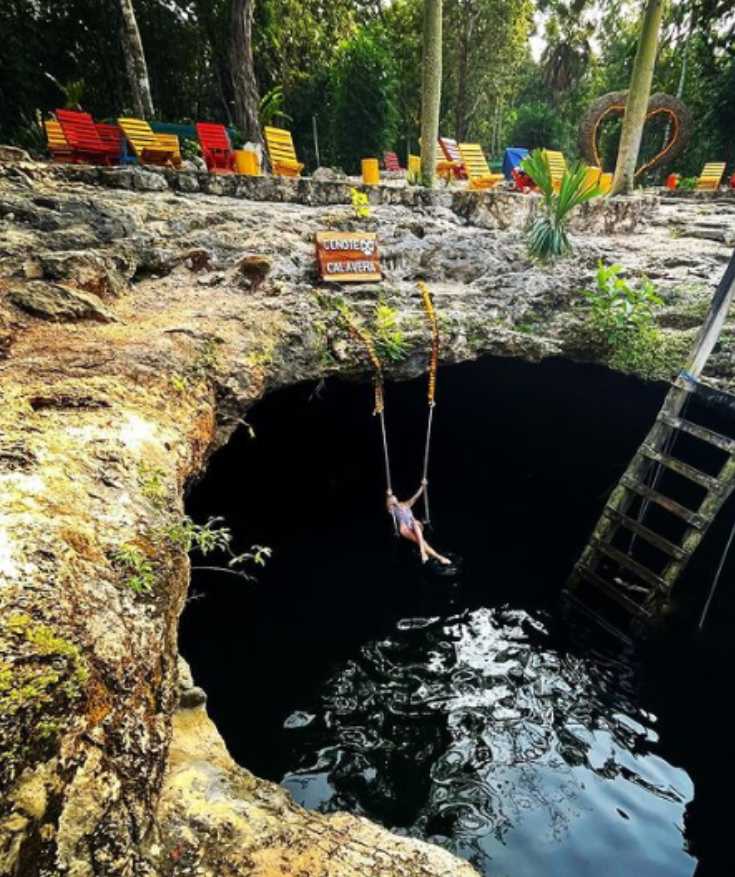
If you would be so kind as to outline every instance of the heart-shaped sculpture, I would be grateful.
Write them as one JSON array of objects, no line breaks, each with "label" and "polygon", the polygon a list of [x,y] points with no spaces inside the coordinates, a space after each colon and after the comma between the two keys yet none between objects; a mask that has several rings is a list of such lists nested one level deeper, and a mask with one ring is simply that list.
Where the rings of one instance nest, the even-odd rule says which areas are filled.
[{"label": "heart-shaped sculpture", "polygon": [[[646,121],[659,117],[666,117],[669,122],[669,136],[667,142],[655,156],[636,170],[636,178],[645,172],[661,166],[671,161],[685,149],[691,136],[692,117],[690,112],[684,103],[676,97],[662,93],[656,93],[650,99],[647,110]],[[606,94],[596,100],[581,120],[579,130],[579,145],[581,154],[588,163],[597,167],[602,167],[598,143],[599,131],[605,120],[615,116],[624,117],[628,91],[619,91]]]}]

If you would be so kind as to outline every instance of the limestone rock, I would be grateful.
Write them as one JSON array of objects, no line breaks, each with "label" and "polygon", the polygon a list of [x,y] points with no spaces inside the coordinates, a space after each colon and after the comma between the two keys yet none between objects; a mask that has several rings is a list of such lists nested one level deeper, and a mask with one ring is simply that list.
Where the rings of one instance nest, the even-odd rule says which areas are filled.
[{"label": "limestone rock", "polygon": [[[112,877],[253,874],[407,877],[466,877],[469,866],[426,844],[393,836],[360,818],[304,812],[280,789],[234,766],[200,704],[204,696],[177,661],[177,626],[189,583],[189,560],[181,548],[151,536],[182,513],[184,491],[255,403],[270,389],[335,376],[369,380],[371,373],[362,349],[334,317],[333,298],[341,294],[368,326],[380,300],[394,310],[409,356],[386,367],[390,379],[408,379],[425,371],[430,338],[416,281],[428,280],[441,318],[441,362],[454,363],[490,354],[531,360],[560,355],[604,362],[601,350],[582,348],[575,336],[586,315],[581,291],[593,285],[597,259],[619,262],[629,277],[649,275],[665,299],[666,337],[686,345],[731,253],[719,235],[691,238],[687,229],[732,226],[728,199],[611,200],[579,213],[572,235],[578,254],[548,267],[528,260],[522,229],[536,202],[507,192],[478,194],[452,189],[432,191],[397,185],[376,187],[369,222],[353,217],[348,182],[196,175],[201,191],[191,197],[174,182],[187,176],[149,170],[154,190],[138,189],[133,171],[36,163],[22,166],[23,178],[0,169],[0,573],[0,667],[42,686],[15,687],[23,709],[0,709],[0,872]],[[384,282],[338,290],[316,284],[313,235],[324,228],[375,230],[384,256]],[[709,376],[723,387],[735,387],[734,329],[730,319]],[[155,581],[149,592],[134,589],[120,549],[151,552]],[[243,294],[240,264],[257,253],[269,288],[279,295]],[[103,294],[107,271],[125,284],[126,295],[104,303],[83,284]]]},{"label": "limestone rock", "polygon": [[312,174],[311,180],[318,183],[325,182],[344,181],[347,179],[347,175],[340,168],[320,167]]},{"label": "limestone rock", "polygon": [[286,877],[317,874],[321,877],[367,877],[374,874],[399,877],[478,877],[474,869],[438,847],[414,839],[399,838],[361,818],[339,813],[325,817],[309,813],[296,805],[285,790],[256,778],[233,762],[203,708],[179,710],[173,720],[173,734],[167,771],[157,814],[160,837],[148,846],[146,859],[160,877],[173,877],[180,873],[206,873],[277,874]]},{"label": "limestone rock", "polygon": [[35,316],[54,321],[63,322],[82,320],[94,320],[102,322],[112,322],[117,318],[104,306],[96,296],[64,285],[35,280],[24,285],[11,288],[7,295],[8,299],[19,308]]},{"label": "limestone rock", "polygon": [[22,162],[31,162],[31,158],[27,151],[20,148],[8,145],[0,145],[0,162],[9,162],[13,163]]}]

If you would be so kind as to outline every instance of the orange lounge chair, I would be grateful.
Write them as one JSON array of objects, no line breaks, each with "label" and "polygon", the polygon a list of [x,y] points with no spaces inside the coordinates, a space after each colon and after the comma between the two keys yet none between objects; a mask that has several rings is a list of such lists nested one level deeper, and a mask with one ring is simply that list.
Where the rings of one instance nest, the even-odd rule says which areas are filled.
[{"label": "orange lounge chair", "polygon": [[64,135],[63,130],[59,122],[53,119],[44,120],[44,126],[46,134],[48,147],[53,162],[70,162],[73,158],[73,152]]},{"label": "orange lounge chair", "polygon": [[227,131],[223,125],[216,123],[196,123],[196,129],[204,160],[210,173],[221,174],[234,173],[234,155]]}]

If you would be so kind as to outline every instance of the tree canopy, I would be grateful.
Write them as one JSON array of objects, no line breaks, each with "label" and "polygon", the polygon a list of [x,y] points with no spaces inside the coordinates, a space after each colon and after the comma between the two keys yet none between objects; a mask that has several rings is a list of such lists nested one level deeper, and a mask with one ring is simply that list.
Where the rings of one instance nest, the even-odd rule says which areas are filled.
[{"label": "tree canopy", "polygon": [[[628,88],[636,52],[643,3],[601,0],[444,0],[443,74],[440,130],[448,136],[478,142],[497,159],[506,146],[561,148],[571,159],[577,155],[577,125],[588,104],[603,93]],[[257,96],[292,130],[301,154],[312,167],[315,161],[315,126],[323,162],[353,169],[359,158],[391,148],[403,156],[418,151],[421,105],[422,0],[253,0],[252,45]],[[102,120],[136,110],[126,69],[120,0],[5,0],[0,6],[0,140],[42,149],[41,117],[59,106],[79,104]],[[132,0],[146,58],[155,113],[161,121],[211,120],[243,125],[233,83],[232,0]],[[673,0],[666,5],[652,89],[676,94],[680,84],[695,121],[694,137],[676,169],[688,174],[698,172],[705,160],[735,160],[735,0]],[[621,123],[611,122],[602,133],[602,152],[611,171]],[[644,133],[642,153],[653,154],[663,141],[662,126],[651,122]],[[542,50],[532,53],[532,36]]]}]

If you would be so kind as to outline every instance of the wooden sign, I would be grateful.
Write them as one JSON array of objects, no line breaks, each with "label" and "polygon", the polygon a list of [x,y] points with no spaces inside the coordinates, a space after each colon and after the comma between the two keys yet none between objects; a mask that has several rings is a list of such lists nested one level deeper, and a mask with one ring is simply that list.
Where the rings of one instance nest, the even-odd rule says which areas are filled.
[{"label": "wooden sign", "polygon": [[382,279],[377,238],[376,233],[318,232],[316,236],[316,245],[320,276],[323,281],[340,282],[357,282],[378,281]]}]

